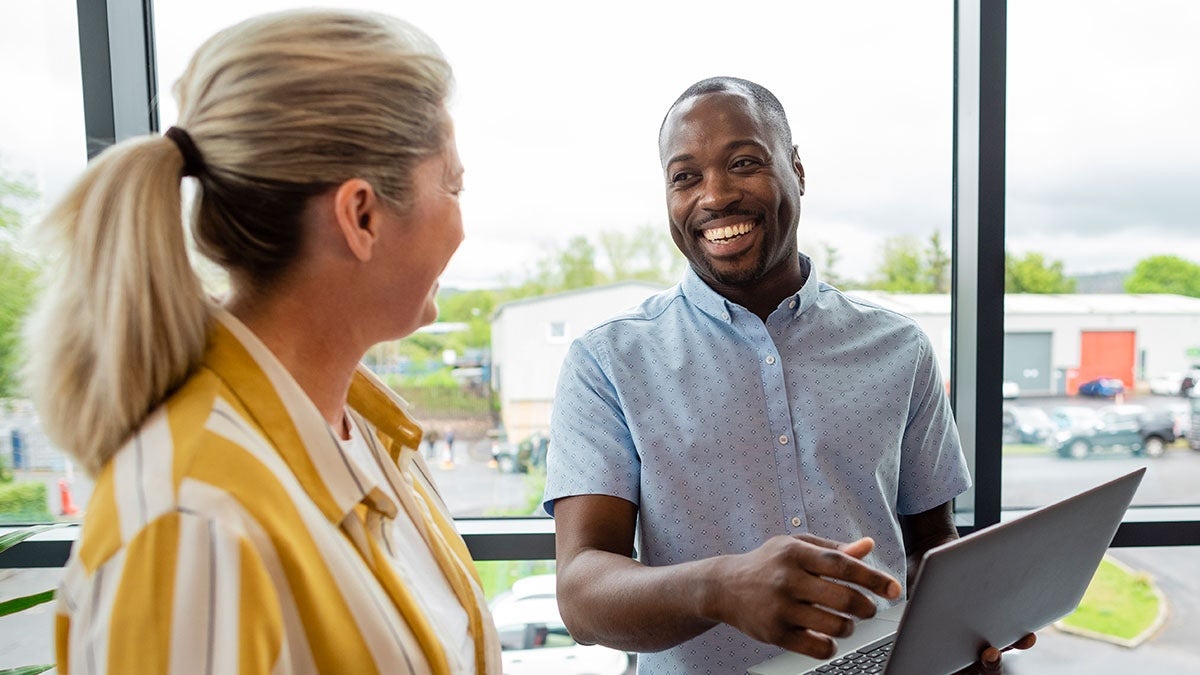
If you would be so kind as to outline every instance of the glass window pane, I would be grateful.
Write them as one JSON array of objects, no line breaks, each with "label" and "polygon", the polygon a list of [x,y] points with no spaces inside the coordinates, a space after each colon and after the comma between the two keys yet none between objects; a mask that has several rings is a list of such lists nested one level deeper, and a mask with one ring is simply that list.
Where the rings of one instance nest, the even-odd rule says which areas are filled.
[{"label": "glass window pane", "polygon": [[[1006,245],[1008,255],[1004,368],[1006,390],[1002,504],[1007,508],[1039,506],[1145,464],[1150,469],[1135,499],[1135,506],[1200,506],[1200,454],[1188,448],[1189,437],[1199,447],[1191,411],[1200,400],[1184,395],[1200,373],[1200,194],[1194,188],[1200,175],[1200,139],[1194,121],[1200,113],[1200,83],[1194,68],[1200,57],[1200,8],[1189,2],[1098,2],[1067,0],[1036,2],[1009,2]],[[1135,520],[1163,512],[1148,510],[1128,516]]]},{"label": "glass window pane", "polygon": [[[438,437],[430,456],[455,514],[460,515],[527,515],[537,507],[540,435],[547,431],[558,367],[573,336],[679,278],[682,267],[666,233],[664,187],[655,136],[668,106],[691,82],[728,73],[758,81],[777,93],[788,113],[809,183],[798,238],[824,279],[917,314],[927,312],[943,375],[949,376],[948,282],[953,36],[951,3],[743,3],[738,12],[763,16],[750,31],[713,30],[729,11],[726,2],[694,2],[685,10],[655,3],[617,1],[588,7],[549,2],[407,4],[364,1],[338,4],[397,13],[432,34],[453,64],[458,82],[451,106],[468,185],[461,202],[468,237],[442,278],[443,322],[448,325],[373,351],[367,360],[416,403],[416,413]],[[219,28],[261,11],[303,4],[280,0],[160,3],[155,10],[163,127],[178,115],[166,94],[199,43]],[[565,309],[543,303],[533,315],[500,327],[488,321],[521,284],[547,281],[548,291],[647,275],[662,285],[629,290],[603,301],[577,301]],[[639,276],[620,252],[660,250]],[[891,294],[934,294],[925,301],[893,298]],[[452,454],[444,448],[450,430],[456,433]]]},{"label": "glass window pane", "polygon": [[85,478],[75,474],[68,459],[48,442],[38,425],[36,413],[24,395],[16,372],[22,362],[18,334],[22,320],[32,300],[39,261],[29,235],[37,219],[50,202],[58,198],[86,164],[85,138],[75,3],[71,0],[51,0],[33,3],[0,3],[0,91],[5,91],[5,102],[0,107],[0,525],[76,517],[90,488]]}]

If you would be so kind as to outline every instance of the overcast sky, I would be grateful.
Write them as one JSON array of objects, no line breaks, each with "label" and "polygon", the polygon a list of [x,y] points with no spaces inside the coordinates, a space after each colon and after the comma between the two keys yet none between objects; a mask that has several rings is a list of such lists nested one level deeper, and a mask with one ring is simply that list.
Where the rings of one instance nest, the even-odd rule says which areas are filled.
[{"label": "overcast sky", "polygon": [[[952,1],[906,2],[628,2],[418,2],[361,0],[324,4],[380,9],[410,20],[438,41],[456,70],[457,88],[452,107],[467,175],[463,206],[468,238],[447,271],[443,286],[478,286],[521,275],[549,244],[602,230],[631,230],[643,224],[667,227],[655,137],[666,108],[689,83],[712,74],[731,74],[758,81],[776,93],[787,109],[808,177],[799,237],[804,248],[828,242],[840,251],[839,274],[861,278],[875,268],[882,238],[902,233],[925,238],[936,229],[948,235],[950,223],[952,84]],[[1200,135],[1200,3],[1183,0],[1009,0],[1008,243],[1013,252],[1039,251],[1064,262],[1071,273],[1126,269],[1146,254],[1173,253],[1200,262]],[[10,172],[28,172],[48,196],[56,195],[84,163],[74,0],[0,0],[0,166]],[[213,32],[248,15],[297,4],[280,0],[162,0],[155,5],[161,94],[165,97],[193,50]],[[161,107],[164,128],[176,115],[173,99]]]}]

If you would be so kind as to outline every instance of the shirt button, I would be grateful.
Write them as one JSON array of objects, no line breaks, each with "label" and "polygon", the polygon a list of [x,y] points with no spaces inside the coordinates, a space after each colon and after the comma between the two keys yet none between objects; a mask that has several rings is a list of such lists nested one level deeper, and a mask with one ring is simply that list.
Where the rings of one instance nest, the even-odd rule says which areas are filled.
[{"label": "shirt button", "polygon": [[785,435],[781,435],[779,438],[779,443],[782,445],[787,445],[788,443],[788,437]]},{"label": "shirt button", "polygon": [[789,309],[795,309],[796,305],[796,300],[791,300],[788,305]]},{"label": "shirt button", "polygon": [[774,356],[767,356],[765,360],[765,362],[769,365],[774,365],[776,360]]},{"label": "shirt button", "polygon": [[790,522],[793,527],[800,527],[802,521],[799,517],[793,516],[795,517],[792,517]]}]

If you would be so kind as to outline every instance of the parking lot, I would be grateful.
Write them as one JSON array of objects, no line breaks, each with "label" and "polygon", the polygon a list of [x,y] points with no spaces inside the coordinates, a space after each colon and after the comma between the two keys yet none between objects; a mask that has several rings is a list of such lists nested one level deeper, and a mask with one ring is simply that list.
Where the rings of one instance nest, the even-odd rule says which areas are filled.
[{"label": "parking lot", "polygon": [[[1003,476],[1002,503],[1005,508],[1020,508],[1044,505],[1142,466],[1149,468],[1134,502],[1134,506],[1200,506],[1200,453],[1189,449],[1185,437],[1166,443],[1158,457],[1136,444],[1097,448],[1076,458],[1065,448],[1062,457],[1058,451],[1059,446],[1052,435],[1047,445],[1026,442],[1006,445],[1002,468]],[[1006,402],[1006,408],[1037,409],[1053,419],[1055,411],[1078,408],[1100,411],[1113,409],[1114,400],[1079,396],[1065,397],[1020,398]],[[1159,420],[1174,413],[1179,420],[1179,411],[1188,405],[1188,400],[1177,397],[1144,395],[1125,399],[1123,407],[1139,406]],[[1182,418],[1177,432],[1188,433],[1187,418]],[[1137,430],[1131,430],[1129,435],[1139,440]],[[1074,434],[1086,437],[1088,433],[1075,430]],[[1071,434],[1055,429],[1063,438]]]}]

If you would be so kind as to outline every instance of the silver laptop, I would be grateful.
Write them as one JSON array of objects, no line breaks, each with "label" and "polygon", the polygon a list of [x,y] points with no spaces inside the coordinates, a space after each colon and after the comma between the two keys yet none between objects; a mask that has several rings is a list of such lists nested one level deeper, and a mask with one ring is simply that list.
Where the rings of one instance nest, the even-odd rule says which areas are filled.
[{"label": "silver laptop", "polygon": [[[985,645],[1004,647],[1070,613],[1077,607],[1116,531],[1145,472],[1143,468],[1075,496],[932,549],[925,553],[909,600],[858,623],[853,636],[838,640],[839,651],[832,659],[818,660],[791,651],[749,668],[749,675],[800,675],[850,672],[889,675],[931,675],[954,672],[975,662]],[[852,662],[860,669],[844,670],[840,665]]]}]

